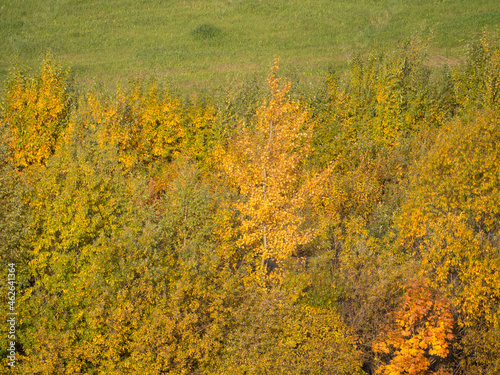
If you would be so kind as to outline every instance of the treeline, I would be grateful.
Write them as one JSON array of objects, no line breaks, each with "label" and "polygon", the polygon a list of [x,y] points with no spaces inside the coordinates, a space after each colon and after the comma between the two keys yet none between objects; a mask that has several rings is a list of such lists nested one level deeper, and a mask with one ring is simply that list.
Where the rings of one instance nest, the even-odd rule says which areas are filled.
[{"label": "treeline", "polygon": [[[137,83],[111,94],[94,89],[77,96],[65,72],[48,56],[36,77],[16,70],[6,84],[1,110],[0,181],[0,263],[4,270],[0,293],[4,312],[8,305],[7,264],[16,264],[16,367],[9,367],[7,346],[1,345],[2,373],[33,374],[457,374],[499,374],[500,368],[500,42],[486,32],[469,50],[462,63],[447,69],[432,67],[420,41],[408,41],[394,51],[354,58],[346,75],[329,74],[324,89],[312,97],[292,95],[288,81],[279,78],[278,61],[271,70],[266,93],[254,95],[252,89],[220,101],[179,99],[156,84]],[[0,324],[1,342],[7,342],[8,323]]]}]

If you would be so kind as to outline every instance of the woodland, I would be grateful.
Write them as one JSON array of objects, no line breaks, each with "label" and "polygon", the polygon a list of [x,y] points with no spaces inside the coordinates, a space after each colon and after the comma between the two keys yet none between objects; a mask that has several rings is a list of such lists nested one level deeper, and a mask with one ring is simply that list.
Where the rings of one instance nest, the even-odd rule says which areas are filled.
[{"label": "woodland", "polygon": [[[495,375],[500,373],[500,39],[485,31],[457,63],[447,67],[432,65],[422,40],[410,39],[383,53],[366,53],[353,57],[346,72],[330,72],[315,95],[300,95],[280,73],[278,58],[270,69],[264,91],[250,85],[222,99],[177,96],[153,80],[138,80],[115,91],[79,87],[54,57],[48,54],[35,75],[18,68],[11,72],[2,91],[0,121],[0,263],[3,267],[0,294],[3,312],[8,301],[7,264],[16,264],[16,366],[9,366],[7,348],[1,345],[0,374],[263,374]],[[1,323],[0,335],[5,342],[9,325]]]}]

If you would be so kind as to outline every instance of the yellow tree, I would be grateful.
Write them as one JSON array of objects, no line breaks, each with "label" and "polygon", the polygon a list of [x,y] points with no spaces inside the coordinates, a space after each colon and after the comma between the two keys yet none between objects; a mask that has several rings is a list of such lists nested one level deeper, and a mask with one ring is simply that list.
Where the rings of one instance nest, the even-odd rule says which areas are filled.
[{"label": "yellow tree", "polygon": [[289,85],[286,81],[282,86],[276,75],[278,68],[277,59],[268,79],[271,95],[257,111],[257,120],[253,127],[243,125],[228,147],[219,154],[222,168],[231,184],[239,194],[233,208],[240,214],[240,235],[237,247],[248,256],[248,260],[260,259],[260,267],[264,271],[266,260],[272,259],[281,265],[298,247],[311,241],[314,236],[314,229],[305,226],[305,212],[306,202],[314,196],[321,179],[320,175],[308,174],[303,167],[304,162],[311,150],[310,143],[312,122],[306,107],[288,97]]},{"label": "yellow tree", "polygon": [[2,123],[7,129],[7,138],[15,165],[22,167],[26,167],[32,164],[43,164],[54,153],[59,136],[67,125],[70,109],[70,99],[66,87],[66,75],[48,56],[43,62],[39,76],[35,78],[29,78],[22,72],[18,71],[11,78],[6,91]]},{"label": "yellow tree", "polygon": [[498,307],[500,299],[500,254],[498,250],[498,235],[500,228],[500,155],[498,148],[500,137],[499,115],[490,109],[471,113],[468,117],[452,121],[440,130],[428,152],[413,168],[410,175],[410,185],[397,222],[401,249],[411,254],[421,262],[421,273],[430,280],[430,285],[441,292],[451,303],[456,312],[457,323],[461,329],[456,345],[465,373],[497,374],[500,368],[500,311]]},{"label": "yellow tree", "polygon": [[81,103],[82,110],[80,116],[88,128],[96,132],[98,142],[101,148],[116,147],[118,152],[120,162],[129,167],[138,164],[149,164],[156,161],[168,161],[180,153],[181,149],[185,146],[186,132],[182,117],[181,103],[153,84],[149,87],[138,84],[131,89],[123,91],[118,89],[115,96],[110,99],[105,99],[102,95],[91,93]]}]

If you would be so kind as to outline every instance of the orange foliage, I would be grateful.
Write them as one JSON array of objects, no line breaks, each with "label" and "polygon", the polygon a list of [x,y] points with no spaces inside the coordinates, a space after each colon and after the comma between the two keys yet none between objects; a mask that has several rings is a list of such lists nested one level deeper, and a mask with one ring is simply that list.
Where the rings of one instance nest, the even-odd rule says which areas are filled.
[{"label": "orange foliage", "polygon": [[377,370],[377,374],[388,375],[397,375],[401,374],[418,375],[438,374],[443,375],[450,375],[445,369],[441,368],[437,371],[431,371],[429,367],[436,365],[440,358],[445,358],[449,351],[449,342],[453,337],[452,332],[453,320],[448,302],[433,294],[426,283],[418,283],[414,280],[407,289],[400,308],[392,313],[392,325],[384,328],[379,337],[373,344],[373,351],[390,360],[386,364],[382,364]]}]

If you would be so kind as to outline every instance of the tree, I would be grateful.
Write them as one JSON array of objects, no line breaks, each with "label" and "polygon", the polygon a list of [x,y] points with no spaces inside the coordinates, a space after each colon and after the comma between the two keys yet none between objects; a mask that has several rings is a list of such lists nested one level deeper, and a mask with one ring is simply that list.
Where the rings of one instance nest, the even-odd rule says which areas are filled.
[{"label": "tree", "polygon": [[451,374],[438,363],[448,356],[450,343],[453,337],[452,331],[453,325],[453,320],[449,303],[433,293],[425,282],[421,283],[413,280],[407,288],[400,307],[395,311],[391,313],[392,321],[388,327],[383,327],[378,338],[373,344],[373,351],[379,354],[379,359],[386,358],[377,369],[377,374],[390,375],[408,374],[413,375],[427,375],[434,374],[447,375]]},{"label": "tree", "polygon": [[277,60],[268,79],[271,95],[257,111],[257,121],[254,127],[242,125],[239,131],[225,150],[220,151],[221,166],[230,183],[239,195],[233,206],[238,213],[240,222],[238,246],[247,256],[247,261],[253,262],[258,257],[261,271],[265,273],[265,262],[270,258],[282,265],[284,261],[294,254],[299,246],[309,243],[314,237],[315,229],[306,225],[306,204],[317,192],[322,177],[318,174],[308,173],[304,166],[305,161],[311,150],[310,144],[312,123],[307,109],[288,97],[289,83],[280,86],[280,79],[276,77],[278,62]]},{"label": "tree", "polygon": [[457,324],[462,329],[455,348],[461,363],[461,370],[465,373],[481,373],[492,374],[497,372],[500,364],[498,338],[500,291],[500,256],[497,239],[500,228],[499,217],[500,187],[500,154],[497,146],[500,141],[499,115],[489,110],[483,110],[449,123],[438,133],[427,153],[411,170],[408,192],[397,220],[399,250],[411,255],[421,263],[421,273],[429,280],[430,286],[436,289],[449,300],[457,314]]},{"label": "tree", "polygon": [[255,374],[361,374],[360,352],[356,349],[354,337],[334,310],[295,303],[285,292],[275,288],[262,288],[247,291],[244,301],[233,311],[234,329],[229,332],[227,342],[214,373],[219,374],[233,373],[238,374],[250,373]]},{"label": "tree", "polygon": [[67,72],[65,72],[52,61],[50,57],[46,57],[42,64],[39,76],[35,78],[30,78],[20,71],[15,72],[8,83],[5,98],[5,104],[3,112],[3,122],[6,128],[8,143],[12,151],[12,157],[16,166],[21,167],[26,167],[32,164],[44,164],[49,157],[54,153],[60,135],[68,123],[71,100],[67,88]]}]

